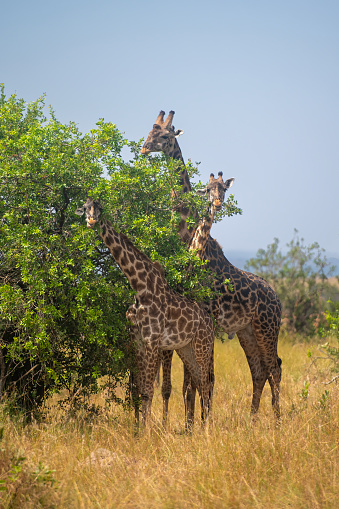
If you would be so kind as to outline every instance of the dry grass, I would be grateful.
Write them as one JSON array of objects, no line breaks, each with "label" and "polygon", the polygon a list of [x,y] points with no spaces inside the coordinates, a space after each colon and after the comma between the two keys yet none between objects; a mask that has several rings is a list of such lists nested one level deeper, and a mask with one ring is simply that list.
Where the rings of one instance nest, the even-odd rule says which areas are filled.
[{"label": "dry grass", "polygon": [[[61,508],[265,508],[336,508],[339,500],[338,445],[339,385],[324,386],[322,382],[331,377],[316,366],[310,367],[306,345],[293,345],[284,339],[280,342],[279,353],[283,360],[282,405],[283,420],[280,427],[275,427],[268,386],[264,392],[258,422],[252,426],[248,417],[251,394],[251,384],[249,370],[239,342],[235,339],[224,344],[216,342],[216,380],[214,404],[214,421],[208,430],[203,431],[197,423],[191,436],[183,433],[184,414],[181,394],[182,372],[180,362],[176,357],[173,375],[173,392],[170,402],[169,430],[165,433],[161,428],[161,396],[158,388],[155,396],[153,422],[150,432],[135,438],[132,414],[114,406],[90,421],[83,416],[68,418],[55,405],[50,407],[45,424],[32,424],[25,427],[0,414],[0,428],[4,426],[4,436],[0,444],[0,477],[4,491],[0,491],[0,508],[56,507]],[[20,456],[27,458],[21,462],[15,460]]]}]

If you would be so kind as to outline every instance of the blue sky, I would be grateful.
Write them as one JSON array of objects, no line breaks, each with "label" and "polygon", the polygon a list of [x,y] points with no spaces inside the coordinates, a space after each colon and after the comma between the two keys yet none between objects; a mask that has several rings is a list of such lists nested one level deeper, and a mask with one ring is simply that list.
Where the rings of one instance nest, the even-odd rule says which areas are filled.
[{"label": "blue sky", "polygon": [[185,0],[175,3],[148,0],[44,1],[7,0],[1,7],[0,36],[0,81],[5,83],[7,96],[15,91],[28,102],[45,93],[61,122],[75,121],[83,132],[89,131],[101,117],[116,124],[128,139],[135,140],[146,137],[160,109],[176,111],[174,126],[186,131],[179,141],[185,160],[200,161],[201,179],[206,182],[211,172],[224,171],[224,177],[236,178],[232,190],[243,212],[242,216],[227,218],[213,227],[212,234],[222,245],[226,254],[235,250],[256,251],[279,237],[282,247],[291,239],[296,227],[307,244],[317,241],[331,255],[339,252],[339,2],[327,0],[269,0],[212,0],[208,2]]}]

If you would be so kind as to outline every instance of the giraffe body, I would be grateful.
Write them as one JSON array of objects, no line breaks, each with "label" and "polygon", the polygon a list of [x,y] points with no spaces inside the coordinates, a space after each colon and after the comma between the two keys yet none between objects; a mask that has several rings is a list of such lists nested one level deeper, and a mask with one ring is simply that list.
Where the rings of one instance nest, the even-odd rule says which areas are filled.
[{"label": "giraffe body", "polygon": [[[80,215],[86,213],[87,224],[90,228],[99,221],[101,230],[101,236],[116,261],[136,292],[134,304],[128,308],[126,315],[131,324],[130,329],[131,338],[137,343],[137,372],[135,376],[136,382],[133,392],[136,409],[136,419],[138,423],[139,411],[137,403],[137,395],[141,394],[143,422],[146,424],[149,418],[159,357],[162,350],[171,351],[176,350],[200,395],[203,421],[207,418],[211,405],[213,386],[211,382],[210,370],[213,365],[214,341],[214,327],[210,316],[197,303],[177,294],[168,287],[161,265],[157,262],[152,262],[147,256],[134,246],[127,236],[114,230],[110,222],[100,219],[101,208],[98,203],[88,198],[84,206],[75,212]],[[190,419],[186,392],[184,398],[187,419]],[[171,387],[166,387],[165,391],[170,392]]]},{"label": "giraffe body", "polygon": [[[265,384],[268,379],[272,393],[272,404],[276,417],[280,418],[279,396],[281,376],[281,360],[278,356],[277,347],[281,318],[281,304],[272,287],[263,279],[248,272],[240,270],[231,264],[224,255],[222,248],[210,235],[213,218],[201,223],[195,232],[188,229],[185,220],[189,215],[189,210],[183,210],[178,232],[183,241],[192,248],[197,249],[199,256],[208,261],[208,265],[215,274],[214,286],[219,295],[206,305],[206,310],[215,317],[219,326],[232,338],[236,333],[240,343],[245,353],[251,372],[253,387],[251,414],[258,412],[262,392]],[[161,151],[169,157],[179,160],[181,164],[179,172],[183,193],[191,190],[189,179],[175,134],[172,124],[174,113],[172,110],[163,122],[164,112],[160,113],[156,122],[149,134],[141,151],[145,154]],[[224,283],[227,278],[233,286],[233,291]]]}]

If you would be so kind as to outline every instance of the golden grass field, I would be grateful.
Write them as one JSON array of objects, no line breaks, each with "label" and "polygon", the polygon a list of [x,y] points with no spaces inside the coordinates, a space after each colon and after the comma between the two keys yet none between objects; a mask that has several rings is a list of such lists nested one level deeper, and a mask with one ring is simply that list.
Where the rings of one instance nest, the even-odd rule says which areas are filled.
[{"label": "golden grass field", "polygon": [[215,364],[216,380],[214,396],[213,423],[204,431],[199,424],[199,405],[197,399],[197,417],[194,432],[190,435],[183,433],[184,411],[181,393],[182,367],[176,355],[173,370],[173,383],[168,430],[164,432],[161,426],[162,403],[159,387],[155,392],[151,430],[136,438],[134,434],[133,414],[115,405],[105,409],[104,400],[96,396],[95,402],[102,405],[102,412],[91,420],[85,413],[70,417],[51,400],[44,422],[26,425],[11,420],[0,410],[0,428],[4,427],[0,450],[0,509],[13,508],[210,508],[339,508],[338,440],[339,436],[339,384],[323,385],[332,377],[323,359],[312,364],[312,358],[318,355],[315,347],[311,359],[307,354],[311,344],[294,344],[284,336],[279,343],[279,354],[283,361],[283,376],[281,388],[282,423],[277,428],[271,407],[269,386],[265,387],[257,423],[251,424],[249,417],[251,382],[249,369],[237,339],[223,343],[216,341]]}]

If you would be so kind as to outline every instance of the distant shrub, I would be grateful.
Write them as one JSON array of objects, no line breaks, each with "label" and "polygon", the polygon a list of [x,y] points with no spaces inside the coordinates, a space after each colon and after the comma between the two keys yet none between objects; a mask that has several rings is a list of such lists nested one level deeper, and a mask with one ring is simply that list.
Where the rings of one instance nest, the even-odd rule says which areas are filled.
[{"label": "distant shrub", "polygon": [[329,297],[337,298],[338,288],[329,283],[329,277],[333,274],[334,268],[327,261],[324,251],[316,242],[308,246],[304,244],[304,239],[299,237],[299,233],[295,229],[294,238],[287,244],[288,250],[284,255],[279,248],[279,241],[276,237],[273,243],[269,245],[266,250],[260,248],[255,258],[250,259],[246,264],[246,269],[251,270],[268,281],[275,289],[282,303],[283,309],[283,323],[289,331],[310,335],[317,333],[324,328],[326,321],[326,312],[333,304],[328,304]]},{"label": "distant shrub", "polygon": [[[329,327],[329,331],[323,331],[323,335],[327,337],[328,341],[321,347],[326,351],[328,356],[331,360],[333,364],[332,369],[333,373],[339,373],[339,303],[336,303],[334,310],[327,312],[327,320]],[[339,375],[335,375],[332,381],[339,379]]]}]

